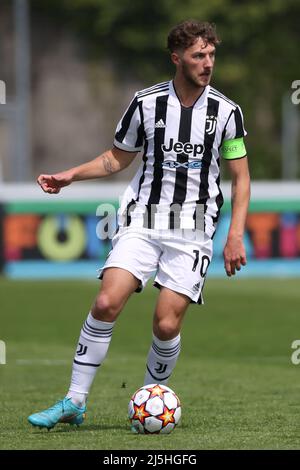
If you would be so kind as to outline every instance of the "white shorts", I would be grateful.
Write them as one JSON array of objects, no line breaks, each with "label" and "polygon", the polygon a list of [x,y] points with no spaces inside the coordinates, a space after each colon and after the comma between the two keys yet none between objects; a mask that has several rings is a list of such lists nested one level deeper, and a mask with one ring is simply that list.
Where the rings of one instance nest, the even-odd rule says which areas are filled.
[{"label": "white shorts", "polygon": [[200,240],[189,240],[182,236],[174,236],[166,238],[153,237],[148,235],[154,231],[128,229],[124,231],[120,230],[112,239],[112,248],[103,267],[99,271],[99,278],[102,278],[103,272],[106,268],[115,267],[125,269],[134,275],[141,282],[137,292],[142,291],[150,277],[155,276],[153,285],[159,288],[163,286],[189,297],[193,303],[203,304],[202,291],[207,270],[212,258],[212,240],[204,232]]}]

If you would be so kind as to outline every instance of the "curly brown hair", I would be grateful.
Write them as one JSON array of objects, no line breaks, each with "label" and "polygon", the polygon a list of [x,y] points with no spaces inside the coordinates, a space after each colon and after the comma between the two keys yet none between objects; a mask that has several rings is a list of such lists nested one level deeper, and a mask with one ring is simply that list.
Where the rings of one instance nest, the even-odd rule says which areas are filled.
[{"label": "curly brown hair", "polygon": [[213,44],[215,46],[221,42],[217,35],[216,31],[216,27],[214,23],[204,22],[200,22],[196,20],[186,20],[173,27],[168,36],[167,42],[167,46],[171,53],[177,50],[184,50],[188,48],[193,45],[196,41],[198,37],[201,37],[205,43]]}]

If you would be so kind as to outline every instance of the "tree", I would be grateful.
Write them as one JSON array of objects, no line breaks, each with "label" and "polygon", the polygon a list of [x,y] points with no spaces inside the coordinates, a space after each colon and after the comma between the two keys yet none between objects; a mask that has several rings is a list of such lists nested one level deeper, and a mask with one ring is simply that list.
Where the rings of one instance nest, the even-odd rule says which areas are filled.
[{"label": "tree", "polygon": [[157,80],[164,80],[174,73],[166,52],[166,37],[169,30],[173,25],[187,18],[203,19],[217,23],[218,32],[223,40],[218,53],[214,79],[214,85],[241,105],[244,110],[246,125],[249,131],[247,145],[249,150],[252,176],[259,178],[280,178],[280,146],[281,100],[282,95],[290,90],[292,81],[298,78],[298,58],[300,2],[296,0],[266,0],[262,3],[251,0],[212,0],[200,3],[196,0],[153,0],[149,2],[138,0],[47,0],[41,1],[31,0],[32,10],[52,16],[53,20],[58,21],[75,30],[88,44],[91,57],[108,57],[115,61],[123,76],[134,76],[143,80],[146,86]]}]

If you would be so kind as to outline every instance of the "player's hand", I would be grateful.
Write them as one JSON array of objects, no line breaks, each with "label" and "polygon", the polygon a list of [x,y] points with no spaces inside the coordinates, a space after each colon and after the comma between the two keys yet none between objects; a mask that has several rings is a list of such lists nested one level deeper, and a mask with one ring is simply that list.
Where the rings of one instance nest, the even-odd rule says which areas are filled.
[{"label": "player's hand", "polygon": [[41,187],[44,192],[51,194],[57,194],[60,192],[61,188],[69,185],[72,183],[73,179],[72,173],[70,171],[67,171],[52,175],[42,174],[37,178],[37,182]]},{"label": "player's hand", "polygon": [[245,266],[247,262],[245,248],[242,239],[237,237],[229,237],[224,248],[223,254],[224,260],[224,266],[227,276],[235,275],[235,273],[241,269],[241,266]]}]

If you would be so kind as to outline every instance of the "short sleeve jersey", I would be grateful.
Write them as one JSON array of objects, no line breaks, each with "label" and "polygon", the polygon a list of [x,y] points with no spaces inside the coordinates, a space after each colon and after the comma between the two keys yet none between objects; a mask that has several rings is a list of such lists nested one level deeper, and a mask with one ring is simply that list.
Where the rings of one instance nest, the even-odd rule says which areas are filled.
[{"label": "short sleeve jersey", "polygon": [[[210,86],[205,87],[201,95],[191,108],[182,106],[176,92],[173,81],[167,81],[137,92],[117,126],[114,143],[117,148],[130,152],[143,152],[141,165],[128,187],[121,203],[119,225],[129,225],[135,223],[147,228],[156,228],[156,213],[165,213],[163,228],[201,228],[211,237],[214,233],[223,201],[220,185],[220,158],[244,158],[246,154],[243,138],[247,133],[244,128],[242,111],[238,105]],[[197,214],[202,214],[202,226],[197,225]]]}]

